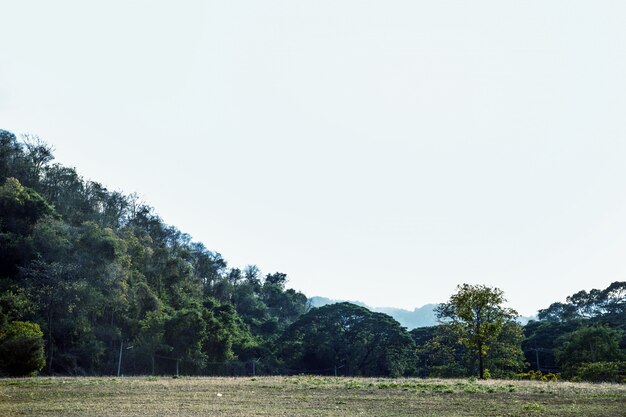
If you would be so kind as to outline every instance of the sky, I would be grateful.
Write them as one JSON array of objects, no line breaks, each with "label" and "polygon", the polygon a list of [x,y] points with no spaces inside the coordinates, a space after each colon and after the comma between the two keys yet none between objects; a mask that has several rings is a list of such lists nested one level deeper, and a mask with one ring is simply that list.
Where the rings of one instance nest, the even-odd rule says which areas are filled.
[{"label": "sky", "polygon": [[447,300],[461,282],[501,287],[511,306],[527,316],[582,289],[602,288],[626,278],[626,2],[620,1],[309,0],[197,1],[0,1],[0,129],[38,135],[54,147],[57,161],[77,168],[82,175],[115,190],[138,193],[165,220],[224,256],[231,266],[258,265],[264,273],[287,272],[290,286],[311,296],[364,301],[369,305],[409,308]]}]

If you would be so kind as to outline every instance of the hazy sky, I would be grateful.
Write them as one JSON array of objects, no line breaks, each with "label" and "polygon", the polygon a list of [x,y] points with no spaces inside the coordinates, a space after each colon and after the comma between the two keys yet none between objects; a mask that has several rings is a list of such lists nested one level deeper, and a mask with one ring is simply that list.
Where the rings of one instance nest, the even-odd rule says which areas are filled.
[{"label": "hazy sky", "polygon": [[460,282],[482,283],[503,288],[512,306],[527,315],[581,289],[603,288],[613,281],[626,279],[626,3],[622,1],[416,1],[302,1],[66,1],[0,1],[0,129],[38,134],[56,148],[57,160],[112,189],[139,193],[164,219],[220,253],[234,266],[256,264],[265,272],[283,271],[290,277],[289,285],[308,294],[363,301],[371,305],[413,308],[429,302],[444,302]]}]

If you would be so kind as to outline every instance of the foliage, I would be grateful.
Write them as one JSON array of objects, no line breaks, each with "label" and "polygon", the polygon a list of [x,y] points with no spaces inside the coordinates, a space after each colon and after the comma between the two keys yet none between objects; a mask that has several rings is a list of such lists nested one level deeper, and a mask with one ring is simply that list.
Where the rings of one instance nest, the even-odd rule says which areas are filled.
[{"label": "foliage", "polygon": [[584,363],[579,366],[577,370],[577,375],[573,378],[586,381],[597,382],[605,382],[626,383],[626,361],[600,361],[598,362]]},{"label": "foliage", "polygon": [[555,349],[561,346],[561,337],[578,329],[583,325],[581,321],[577,319],[565,322],[544,320],[532,321],[527,324],[524,329],[525,337],[522,343],[522,348],[525,354],[526,361],[528,362],[533,370],[545,372],[559,371],[560,368],[555,355]]},{"label": "foliage", "polygon": [[[411,333],[416,343],[418,360],[417,375],[424,377],[463,377],[469,375],[476,374],[478,364],[475,355],[471,349],[459,341],[463,336],[459,327],[445,324],[429,328],[414,329]],[[520,348],[520,343],[523,338],[523,331],[520,325],[512,321],[504,324],[502,330],[493,342],[490,350],[484,361],[485,367],[484,377],[504,378],[511,377],[524,368],[524,360],[523,353]]]},{"label": "foliage", "polygon": [[[344,305],[309,312],[306,295],[287,287],[288,275],[278,272],[263,274],[254,264],[241,268],[230,267],[221,256],[164,221],[134,194],[126,195],[84,178],[73,168],[54,163],[52,148],[32,134],[19,137],[0,129],[0,329],[3,339],[2,364],[22,363],[29,369],[41,369],[40,354],[45,356],[45,371],[51,374],[89,375],[116,374],[118,363],[125,374],[173,373],[177,363],[182,373],[201,374],[229,368],[231,373],[251,372],[252,361],[267,372],[321,370],[358,375],[466,376],[477,373],[482,376],[507,377],[522,370],[524,359],[536,370],[557,372],[562,366],[567,376],[600,374],[614,365],[591,365],[595,363],[620,363],[626,339],[618,330],[626,331],[626,282],[613,282],[608,288],[579,292],[541,311],[538,320],[522,328],[513,321],[516,312],[502,307],[502,291],[488,287],[463,285],[438,311],[442,325],[408,332],[387,316]],[[15,344],[31,346],[20,351],[7,347]]]},{"label": "foliage", "polygon": [[547,382],[554,382],[560,380],[560,375],[558,374],[550,373],[544,374],[540,371],[529,370],[528,372],[519,373],[514,377],[520,380],[535,380]]},{"label": "foliage", "polygon": [[371,376],[378,375],[399,376],[412,371],[414,356],[414,344],[408,332],[389,316],[382,313],[374,313],[362,307],[349,303],[338,303],[313,309],[292,324],[278,342],[280,356],[287,360],[287,366],[298,372],[329,373],[336,368],[344,375],[352,375]]},{"label": "foliage", "polygon": [[18,137],[0,129],[0,327],[17,320],[27,320],[39,324],[45,341],[47,372],[73,374],[114,374],[117,370],[121,346],[127,346],[122,370],[127,373],[170,373],[171,364],[178,361],[184,373],[202,373],[209,364],[238,360],[246,361],[270,352],[273,341],[306,310],[307,300],[303,294],[285,287],[287,276],[282,273],[268,274],[264,279],[256,266],[248,266],[242,271],[228,266],[219,253],[212,252],[172,226],[166,225],[154,211],[135,196],[109,191],[99,183],[83,179],[74,169],[53,163],[52,149],[36,136]]},{"label": "foliage", "polygon": [[605,290],[593,289],[588,292],[583,290],[567,297],[566,303],[557,302],[552,304],[547,308],[539,311],[539,320],[560,321],[570,321],[576,319],[582,319],[599,318],[603,316],[619,316],[623,318],[626,313],[626,282],[613,282]]},{"label": "foliage", "polygon": [[445,324],[442,325],[412,330],[411,333],[417,346],[417,375],[424,377],[440,377],[444,378],[463,377],[469,374],[468,366],[468,350],[463,344],[459,343],[459,328]]},{"label": "foliage", "polygon": [[[478,363],[478,375],[481,379],[485,378],[485,359],[506,325],[517,317],[517,311],[501,306],[505,301],[502,291],[496,288],[492,288],[482,285],[474,285],[464,284],[457,287],[457,292],[451,296],[448,302],[440,305],[436,310],[439,319],[448,325],[457,336],[458,341],[471,351]],[[513,343],[499,346],[499,350],[514,349],[519,349],[518,338],[514,338]]]},{"label": "foliage", "polygon": [[521,348],[521,344],[524,338],[524,334],[522,326],[514,321],[511,320],[504,323],[500,332],[493,341],[490,349],[485,359],[485,366],[490,372],[490,377],[497,378],[511,378],[525,367],[525,359],[524,354]]},{"label": "foliage", "polygon": [[564,370],[564,374],[568,376],[573,376],[579,372],[579,368],[584,364],[596,362],[608,362],[621,360],[625,355],[618,345],[623,333],[621,330],[613,329],[606,326],[600,326],[594,325],[583,327],[562,337],[562,346],[556,350],[556,355],[557,359]]},{"label": "foliage", "polygon": [[21,376],[32,375],[37,371],[42,370],[45,364],[43,340],[43,334],[40,328],[36,323],[17,321],[13,321],[0,331],[0,374],[12,376]]},{"label": "foliage", "polygon": [[[539,312],[539,321],[531,321],[526,326],[523,347],[527,360],[535,370],[562,372],[569,377],[574,377],[580,364],[587,363],[594,360],[603,361],[597,355],[603,356],[608,351],[612,351],[611,357],[615,357],[616,351],[626,349],[626,340],[624,336],[626,329],[626,282],[614,282],[604,289],[593,289],[589,291],[580,291],[568,297],[565,303],[554,303]],[[584,336],[593,345],[593,352],[589,344],[574,352],[572,346],[581,345],[579,339]],[[602,327],[605,330],[595,330],[583,329]],[[613,329],[618,333],[612,333],[606,329]],[[599,335],[604,334],[604,338]]]}]

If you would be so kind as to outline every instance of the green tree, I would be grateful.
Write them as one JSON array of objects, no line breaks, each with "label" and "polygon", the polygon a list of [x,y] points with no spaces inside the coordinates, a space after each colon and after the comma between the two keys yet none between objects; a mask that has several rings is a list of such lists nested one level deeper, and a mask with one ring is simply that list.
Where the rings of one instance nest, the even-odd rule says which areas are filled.
[{"label": "green tree", "polygon": [[30,236],[38,221],[48,216],[55,216],[56,214],[53,208],[42,196],[32,189],[23,186],[16,178],[10,177],[0,187],[0,278],[14,278],[17,274],[18,268],[25,265],[33,256],[30,240]]},{"label": "green tree", "polygon": [[563,368],[566,375],[571,376],[575,375],[581,365],[589,363],[619,361],[624,359],[624,352],[620,349],[619,342],[624,333],[620,330],[612,329],[606,326],[596,325],[583,327],[563,336],[560,340],[562,343],[561,347],[556,349],[556,356],[559,363]]},{"label": "green tree", "polygon": [[437,326],[413,329],[411,333],[417,345],[417,374],[422,377],[461,377],[468,374],[467,361],[467,348],[458,342],[459,339],[458,328],[445,324],[441,324]]},{"label": "green tree", "polygon": [[10,376],[21,376],[32,375],[37,371],[42,370],[45,364],[43,338],[43,334],[38,324],[29,322],[15,321],[9,324],[4,330],[0,330],[0,372]]},{"label": "green tree", "polygon": [[[411,333],[417,345],[418,363],[418,375],[422,376],[447,377],[460,377],[474,373],[477,368],[477,358],[473,351],[458,341],[463,337],[461,328],[448,324],[442,324],[438,326],[414,329]],[[513,321],[508,321],[503,326],[502,330],[497,337],[491,344],[489,354],[485,358],[485,369],[488,369],[492,376],[500,378],[510,377],[524,369],[524,356],[520,346],[523,336],[522,326]]]},{"label": "green tree", "polygon": [[610,286],[603,290],[593,289],[588,292],[583,290],[567,297],[566,303],[557,302],[550,305],[548,308],[540,310],[538,316],[539,320],[558,321],[570,321],[578,319],[586,319],[599,320],[615,324],[619,323],[626,327],[624,319],[626,315],[626,282],[621,282],[617,281],[612,283]]},{"label": "green tree", "polygon": [[522,348],[525,353],[526,360],[534,370],[539,370],[543,372],[553,372],[558,371],[559,367],[555,355],[554,349],[560,346],[560,337],[577,330],[582,324],[581,318],[574,320],[564,321],[546,320],[530,321],[524,328],[525,337],[522,343]]},{"label": "green tree", "polygon": [[524,369],[525,365],[525,358],[524,353],[521,348],[522,341],[524,340],[524,334],[523,327],[518,323],[512,320],[509,320],[504,323],[500,332],[490,348],[489,353],[485,359],[485,367],[490,370],[492,376],[498,378],[510,378]]},{"label": "green tree", "polygon": [[485,359],[491,347],[497,340],[505,325],[515,319],[518,315],[515,310],[501,306],[505,301],[502,290],[482,285],[474,285],[464,284],[457,287],[457,292],[453,294],[447,303],[443,303],[437,308],[436,312],[439,319],[450,326],[458,335],[458,341],[464,345],[472,352],[478,363],[478,375],[483,380],[485,376]]},{"label": "green tree", "polygon": [[387,314],[372,312],[362,307],[349,303],[337,303],[313,309],[292,324],[278,341],[280,357],[285,358],[289,367],[304,372],[331,372],[336,367],[343,373],[349,375],[373,376],[375,375],[398,376],[413,372],[415,357],[415,345],[407,330]]}]

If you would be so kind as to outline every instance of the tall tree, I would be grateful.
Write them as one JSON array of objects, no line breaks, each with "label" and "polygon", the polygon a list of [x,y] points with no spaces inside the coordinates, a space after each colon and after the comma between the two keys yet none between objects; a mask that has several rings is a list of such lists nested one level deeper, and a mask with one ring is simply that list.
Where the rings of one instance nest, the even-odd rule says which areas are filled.
[{"label": "tall tree", "polygon": [[482,285],[463,284],[457,287],[457,292],[451,296],[448,302],[440,305],[436,310],[438,318],[443,322],[448,324],[458,332],[460,342],[473,352],[478,362],[478,372],[481,379],[485,378],[485,357],[507,323],[513,321],[518,315],[516,311],[510,308],[506,308],[502,305],[505,301],[502,290]]},{"label": "tall tree", "polygon": [[365,308],[350,303],[344,302],[313,309],[292,324],[278,341],[279,350],[282,358],[286,360],[288,366],[300,372],[330,372],[334,369],[348,375],[373,376],[377,375],[392,376],[401,376],[413,371],[415,363],[415,345],[407,330],[387,314],[372,312]]}]

